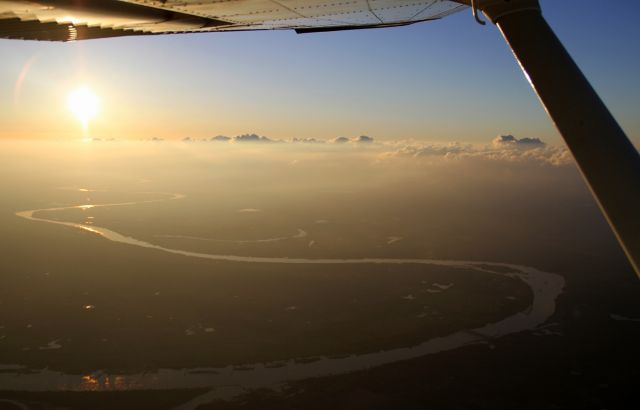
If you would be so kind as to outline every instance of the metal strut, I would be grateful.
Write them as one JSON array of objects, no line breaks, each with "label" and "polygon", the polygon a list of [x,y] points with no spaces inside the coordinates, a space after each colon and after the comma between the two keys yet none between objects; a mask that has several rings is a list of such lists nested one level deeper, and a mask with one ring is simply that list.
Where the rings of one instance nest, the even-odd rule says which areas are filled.
[{"label": "metal strut", "polygon": [[[537,0],[480,0],[479,7],[498,27],[549,115],[565,141],[592,192],[636,273],[640,278],[640,155],[542,16]],[[475,7],[478,0],[473,0],[471,5]]]}]

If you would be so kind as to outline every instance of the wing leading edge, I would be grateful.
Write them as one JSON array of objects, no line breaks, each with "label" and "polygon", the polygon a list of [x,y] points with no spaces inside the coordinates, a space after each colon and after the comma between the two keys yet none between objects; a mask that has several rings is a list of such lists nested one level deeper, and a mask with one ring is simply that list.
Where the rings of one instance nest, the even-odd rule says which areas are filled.
[{"label": "wing leading edge", "polygon": [[143,0],[58,0],[12,1],[0,0],[0,38],[51,41],[70,41],[121,36],[231,31],[288,29],[302,33],[400,26],[441,18],[468,7],[457,2],[445,0],[205,0],[167,0],[163,1]]}]

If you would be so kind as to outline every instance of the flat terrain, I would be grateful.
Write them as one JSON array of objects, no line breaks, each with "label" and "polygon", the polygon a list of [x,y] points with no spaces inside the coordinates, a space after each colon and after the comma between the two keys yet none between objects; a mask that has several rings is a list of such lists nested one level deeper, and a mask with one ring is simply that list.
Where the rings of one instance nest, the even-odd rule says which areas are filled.
[{"label": "flat terrain", "polygon": [[[466,269],[424,265],[344,264],[331,266],[237,263],[206,261],[113,243],[88,232],[37,222],[13,219],[6,221],[18,231],[3,251],[13,257],[4,259],[0,299],[6,308],[0,312],[3,338],[0,363],[22,364],[30,367],[86,373],[98,370],[129,373],[166,367],[173,368],[235,365],[305,357],[355,354],[413,345],[429,339],[497,321],[526,308],[531,302],[531,291],[519,280]],[[183,221],[188,225],[189,211]]]},{"label": "flat terrain", "polygon": [[[340,157],[272,151],[272,156],[247,152],[228,158],[216,151],[194,153],[147,144],[144,155],[116,146],[83,146],[79,153],[0,155],[0,230],[0,365],[22,365],[24,373],[45,368],[88,377],[89,383],[99,373],[151,374],[159,368],[188,369],[231,365],[239,371],[261,361],[277,367],[283,360],[313,361],[321,356],[336,357],[413,346],[428,339],[478,327],[526,310],[532,299],[531,289],[518,279],[506,276],[514,270],[491,262],[526,265],[563,276],[566,284],[553,316],[541,327],[435,354],[351,373],[292,382],[275,389],[250,388],[230,401],[218,400],[204,389],[83,392],[54,391],[50,392],[0,391],[0,409],[111,409],[170,409],[200,396],[201,408],[328,409],[414,408],[459,409],[626,409],[640,407],[635,392],[640,364],[636,348],[640,335],[639,284],[575,170],[483,164],[480,171],[408,165],[389,166],[361,153]],[[182,199],[119,206],[40,212],[35,216],[98,226],[168,248],[215,254],[300,258],[426,258],[476,261],[501,275],[460,268],[412,264],[395,265],[373,264],[305,265],[224,262],[193,258],[108,241],[87,231],[16,217],[22,210],[156,200],[177,192],[186,196]],[[0,367],[2,374],[15,374],[15,368]]]}]

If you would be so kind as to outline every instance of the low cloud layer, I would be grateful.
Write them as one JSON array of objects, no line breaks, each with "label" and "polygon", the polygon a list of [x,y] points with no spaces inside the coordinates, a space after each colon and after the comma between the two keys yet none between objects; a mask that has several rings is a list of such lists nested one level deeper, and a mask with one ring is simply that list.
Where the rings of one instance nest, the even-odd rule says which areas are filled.
[{"label": "low cloud layer", "polygon": [[[341,136],[330,140],[324,140],[313,138],[295,138],[288,140],[273,139],[266,136],[261,136],[254,133],[244,134],[232,137],[221,135],[216,136],[209,139],[203,139],[199,141],[205,142],[209,141],[214,142],[241,143],[293,143],[316,144],[370,144],[374,142],[374,138],[364,135],[350,138]],[[181,140],[184,142],[194,142],[199,140],[190,137],[186,137]],[[163,139],[154,138],[153,140],[158,141]]]},{"label": "low cloud layer", "polygon": [[[181,140],[184,142],[194,142],[198,141],[203,142],[248,143],[292,143],[315,144],[335,144],[339,145],[344,144],[370,144],[374,143],[374,138],[369,136],[363,135],[356,137],[348,137],[340,136],[333,139],[327,140],[312,138],[294,138],[290,140],[275,139],[265,136],[261,136],[254,133],[249,133],[231,137],[221,135],[215,136],[208,139],[203,139],[199,140],[191,137],[186,137]],[[151,138],[155,141],[162,141],[162,138]]]},{"label": "low cloud layer", "polygon": [[[355,137],[340,136],[329,140],[310,138],[294,138],[290,140],[273,139],[253,133],[248,133],[232,137],[220,135],[207,139],[199,140],[187,137],[181,141],[188,142],[212,142],[232,144],[250,144],[254,143],[278,146],[298,146],[307,145],[316,149],[345,146],[358,147],[368,146],[367,152],[375,153],[378,160],[389,160],[395,158],[408,158],[438,160],[455,160],[498,161],[514,163],[536,163],[545,165],[560,166],[572,164],[573,160],[567,148],[547,144],[539,138],[526,137],[520,138],[507,134],[498,136],[490,140],[485,145],[477,145],[455,142],[440,144],[432,144],[415,141],[392,141],[376,142],[373,137],[363,135]],[[152,141],[163,141],[155,137]]]},{"label": "low cloud layer", "polygon": [[429,158],[433,159],[438,158],[449,160],[472,160],[499,161],[516,163],[533,162],[547,165],[562,166],[572,164],[573,160],[568,150],[564,147],[550,146],[537,138],[528,138],[518,139],[512,136],[499,136],[493,140],[491,145],[481,146],[461,143],[437,144],[408,143],[402,144],[394,143],[395,149],[382,154],[382,157],[392,158],[397,157]]}]

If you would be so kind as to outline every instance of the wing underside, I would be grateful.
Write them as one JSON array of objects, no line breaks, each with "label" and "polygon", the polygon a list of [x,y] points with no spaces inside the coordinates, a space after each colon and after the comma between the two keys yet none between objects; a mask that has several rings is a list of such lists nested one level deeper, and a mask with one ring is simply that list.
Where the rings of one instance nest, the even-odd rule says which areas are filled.
[{"label": "wing underside", "polygon": [[122,36],[223,31],[293,29],[300,33],[400,26],[444,17],[466,7],[454,1],[440,0],[184,0],[127,0],[62,0],[8,1],[0,0],[0,38],[54,41],[67,41]]}]

